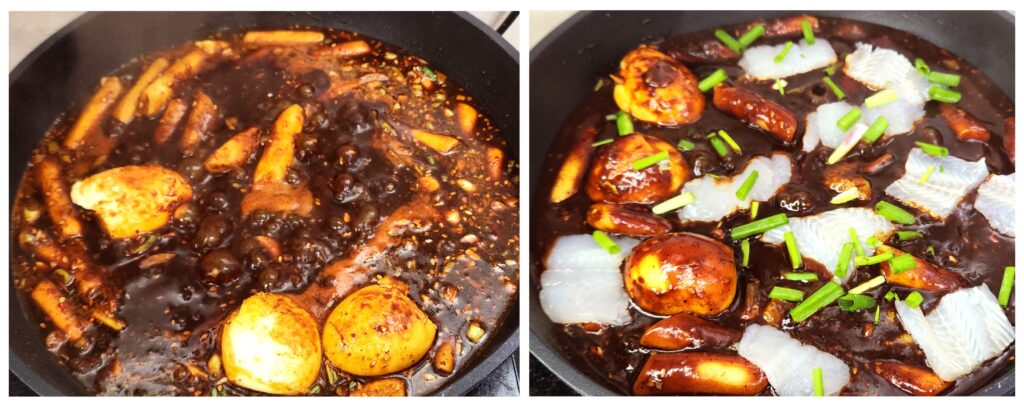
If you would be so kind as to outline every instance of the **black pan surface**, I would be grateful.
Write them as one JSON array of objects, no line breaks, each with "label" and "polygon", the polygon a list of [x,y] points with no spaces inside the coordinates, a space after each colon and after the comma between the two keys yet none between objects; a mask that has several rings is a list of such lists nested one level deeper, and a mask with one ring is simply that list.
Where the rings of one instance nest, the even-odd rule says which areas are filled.
[{"label": "black pan surface", "polygon": [[[87,14],[77,19],[52,36],[26,57],[10,74],[10,107],[9,206],[13,203],[31,152],[58,116],[72,103],[86,99],[98,79],[136,56],[223,31],[236,31],[251,28],[283,28],[291,26],[331,27],[360,33],[398,46],[423,58],[457,80],[488,114],[508,143],[508,154],[517,160],[519,141],[519,77],[518,52],[491,29],[467,13],[384,12],[336,13],[200,12],[165,12],[143,13],[112,12]],[[81,386],[58,362],[56,356],[46,350],[34,308],[24,308],[11,282],[9,292],[9,367],[16,375],[39,395],[86,395]],[[518,349],[518,302],[513,302],[503,325],[476,359],[436,394],[442,395],[463,395]]]},{"label": "black pan surface", "polygon": [[[610,70],[624,54],[639,44],[680,34],[747,22],[755,19],[797,14],[802,11],[655,11],[621,12],[594,11],[577,13],[553,31],[531,50],[530,67],[530,162],[535,164],[530,169],[530,195],[535,197],[542,163],[564,120],[585,95],[591,92],[597,76]],[[851,19],[893,27],[916,35],[963,58],[982,70],[1010,99],[1014,101],[1014,17],[1006,12],[978,11],[805,11],[812,15]],[[530,352],[572,388],[584,395],[617,395],[603,379],[575,365],[560,354],[557,339],[561,328],[549,320],[540,307],[535,286],[530,290]],[[1004,395],[1014,391],[1014,369],[1011,363],[990,384],[976,391],[975,395]],[[531,247],[531,257],[543,256],[543,248]],[[531,223],[531,235],[539,227]],[[531,236],[531,243],[538,240]]]}]

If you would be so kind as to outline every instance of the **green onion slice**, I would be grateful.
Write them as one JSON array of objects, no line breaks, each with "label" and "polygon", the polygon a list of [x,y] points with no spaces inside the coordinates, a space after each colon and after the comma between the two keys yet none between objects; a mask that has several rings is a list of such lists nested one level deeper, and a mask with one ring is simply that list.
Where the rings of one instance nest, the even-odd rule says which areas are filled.
[{"label": "green onion slice", "polygon": [[690,192],[684,192],[677,196],[669,199],[656,205],[652,208],[652,212],[657,215],[663,214],[677,209],[694,202],[696,197]]},{"label": "green onion slice", "polygon": [[795,236],[792,231],[786,231],[784,234],[784,239],[787,249],[788,254],[791,261],[791,265],[793,269],[799,269],[802,265],[802,258],[796,241]]},{"label": "green onion slice", "polygon": [[866,266],[873,265],[887,261],[893,258],[893,252],[886,252],[884,253],[878,254],[868,257],[859,256],[854,258],[855,265],[860,266]]},{"label": "green onion slice", "polygon": [[842,89],[837,85],[828,77],[823,77],[823,81],[832,91],[836,96],[838,100],[844,99],[846,95]]},{"label": "green onion slice", "polygon": [[879,137],[883,135],[884,131],[888,128],[889,124],[888,120],[883,116],[879,116],[868,128],[862,138],[863,141],[869,145],[875,142]]},{"label": "green onion slice", "polygon": [[824,396],[824,388],[823,379],[822,368],[815,368],[812,370],[812,374],[814,393],[815,396]]},{"label": "green onion slice", "polygon": [[864,102],[866,107],[870,109],[882,106],[893,102],[897,100],[898,96],[895,90],[890,89],[886,89],[866,98]]},{"label": "green onion slice", "polygon": [[854,108],[849,111],[836,122],[837,126],[844,131],[848,131],[861,117],[861,112],[859,108]]},{"label": "green onion slice", "polygon": [[759,211],[759,201],[754,201],[751,203],[750,218],[751,220],[755,220]]},{"label": "green onion slice", "polygon": [[892,301],[894,299],[899,300],[898,295],[895,293],[891,291],[889,291],[884,295],[884,299],[888,301]]},{"label": "green onion slice", "polygon": [[425,66],[421,66],[420,68],[423,73],[432,81],[437,81],[437,77],[434,71],[433,71],[429,68]]},{"label": "green onion slice", "polygon": [[741,266],[746,267],[750,264],[749,263],[750,243],[748,239],[741,240],[741,246],[742,262]]},{"label": "green onion slice", "polygon": [[846,203],[854,200],[860,198],[860,193],[857,188],[851,187],[838,194],[831,199],[830,203],[836,205]]},{"label": "green onion slice", "polygon": [[916,58],[914,62],[915,68],[922,76],[928,76],[931,72],[930,68],[924,60],[920,58]]},{"label": "green onion slice", "polygon": [[778,286],[774,286],[769,294],[769,298],[795,302],[800,301],[804,299],[804,293],[800,290],[788,288]]},{"label": "green onion slice", "polygon": [[680,150],[687,151],[693,150],[695,148],[695,144],[692,142],[688,140],[684,139],[680,139],[678,143],[677,142],[677,146]]},{"label": "green onion slice", "polygon": [[882,245],[884,243],[875,237],[871,235],[864,243],[874,248],[876,248]]},{"label": "green onion slice", "polygon": [[764,24],[757,24],[745,33],[737,40],[744,49],[751,44],[764,34],[766,30]]},{"label": "green onion slice", "polygon": [[880,306],[878,305],[876,305],[876,309],[875,311],[873,323],[874,325],[878,325],[880,314]]},{"label": "green onion slice", "polygon": [[886,282],[884,276],[879,275],[855,287],[849,291],[849,293],[858,294],[862,294],[867,291],[881,285]]},{"label": "green onion slice", "polygon": [[1009,299],[1014,286],[1015,270],[1015,266],[1008,266],[1004,269],[1004,273],[999,292],[998,297],[999,304],[1004,308],[1008,306]]},{"label": "green onion slice", "polygon": [[931,245],[929,245],[926,249],[926,254],[928,254],[930,256],[935,256],[935,250],[933,246]]},{"label": "green onion slice", "polygon": [[905,297],[904,301],[909,307],[913,308],[917,308],[923,301],[923,296],[916,291],[914,291]]},{"label": "green onion slice", "polygon": [[849,293],[843,296],[838,299],[838,303],[842,311],[853,312],[870,308],[876,306],[876,300],[872,297],[866,295]]},{"label": "green onion slice", "polygon": [[853,243],[855,249],[858,256],[866,256],[862,246],[858,235],[852,226],[849,230],[849,234],[851,238],[851,243]]},{"label": "green onion slice", "polygon": [[612,138],[607,138],[609,139],[604,139],[593,143],[591,147],[597,147],[612,143],[615,140]]},{"label": "green onion slice", "polygon": [[935,165],[931,164],[926,170],[926,172],[921,176],[919,180],[918,179],[919,184],[925,184],[935,169]]},{"label": "green onion slice", "polygon": [[638,171],[644,170],[661,162],[669,159],[669,153],[666,151],[662,151],[638,160],[633,163],[633,170]]},{"label": "green onion slice", "polygon": [[893,257],[889,262],[891,271],[892,274],[896,275],[912,269],[917,265],[913,256],[909,254],[903,254],[898,256]]},{"label": "green onion slice", "polygon": [[934,85],[929,88],[928,93],[930,99],[936,101],[944,103],[949,103],[951,104],[959,102],[961,95],[959,92]]},{"label": "green onion slice", "polygon": [[818,311],[845,294],[841,286],[835,282],[829,281],[809,296],[802,302],[790,310],[789,314],[795,322],[802,322]]},{"label": "green onion slice", "polygon": [[604,83],[604,79],[603,78],[599,78],[596,83],[593,90],[595,92],[599,90],[603,87]]},{"label": "green onion slice", "polygon": [[607,234],[599,230],[595,230],[592,235],[593,238],[596,243],[607,251],[608,253],[613,255],[619,253],[621,249]]},{"label": "green onion slice", "polygon": [[825,67],[824,71],[827,76],[832,76],[835,74],[836,68],[837,70],[839,65],[838,63]]},{"label": "green onion slice", "polygon": [[849,266],[850,260],[853,255],[854,249],[854,242],[846,242],[841,251],[839,259],[835,269],[835,275],[841,279],[846,277]]},{"label": "green onion slice", "polygon": [[931,71],[928,75],[928,80],[932,83],[949,86],[950,87],[956,87],[959,85],[961,77],[960,75]]},{"label": "green onion slice", "polygon": [[718,130],[718,134],[736,153],[741,154],[742,152],[740,147],[734,139],[724,130]]},{"label": "green onion slice", "polygon": [[923,234],[917,231],[896,231],[898,241],[908,241],[921,238],[923,237]]},{"label": "green onion slice", "polygon": [[787,41],[784,46],[782,50],[776,55],[774,59],[775,63],[782,63],[785,58],[793,46],[794,45],[793,41]]},{"label": "green onion slice", "polygon": [[817,281],[819,278],[817,274],[813,273],[800,273],[792,272],[790,273],[784,273],[783,275],[784,279],[794,281],[805,281],[803,282],[812,281]]},{"label": "green onion slice", "polygon": [[728,79],[728,76],[724,70],[725,69],[718,69],[707,77],[701,80],[698,84],[698,89],[702,92],[707,92],[712,89],[717,85],[723,82]]},{"label": "green onion slice", "polygon": [[628,135],[634,133],[634,128],[632,118],[628,113],[620,111],[616,116],[616,124],[619,135],[622,136]]},{"label": "green onion slice", "polygon": [[815,45],[815,38],[812,27],[809,21],[805,20],[801,23],[803,35],[805,40],[808,45]]},{"label": "green onion slice", "polygon": [[891,221],[903,224],[913,224],[917,219],[909,212],[897,206],[886,201],[880,201],[876,204],[875,211],[880,215]]},{"label": "green onion slice", "polygon": [[735,195],[739,200],[744,201],[748,198],[747,197],[757,181],[759,176],[759,172],[757,170],[753,170],[745,179],[739,188],[736,190]]},{"label": "green onion slice", "polygon": [[729,153],[728,149],[725,144],[720,137],[716,136],[710,136],[708,139],[709,142],[718,155],[722,157],[726,157]]},{"label": "green onion slice", "polygon": [[783,213],[773,215],[760,220],[745,224],[732,228],[731,233],[731,239],[735,240],[739,240],[750,237],[781,226],[788,224],[788,217]]},{"label": "green onion slice", "polygon": [[740,43],[727,32],[721,29],[716,29],[714,34],[718,39],[730,49],[738,54],[742,53],[742,50],[744,46]]},{"label": "green onion slice", "polygon": [[926,153],[933,156],[940,157],[946,157],[949,153],[948,148],[941,146],[919,141],[914,143]]}]

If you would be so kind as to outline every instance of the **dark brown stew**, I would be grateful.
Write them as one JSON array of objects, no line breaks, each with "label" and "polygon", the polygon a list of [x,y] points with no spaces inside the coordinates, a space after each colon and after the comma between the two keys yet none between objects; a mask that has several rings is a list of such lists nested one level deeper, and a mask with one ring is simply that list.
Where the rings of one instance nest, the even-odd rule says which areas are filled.
[{"label": "dark brown stew", "polygon": [[[800,152],[805,117],[819,105],[838,100],[822,81],[824,68],[786,78],[785,96],[772,87],[774,82],[740,78],[744,72],[736,63],[740,57],[718,42],[711,30],[678,35],[650,44],[690,69],[697,78],[705,78],[721,67],[728,73],[731,86],[749,90],[790,110],[797,120],[796,142],[788,145],[758,129],[750,127],[712,106],[710,92],[701,119],[686,126],[666,127],[633,120],[636,132],[661,138],[674,145],[683,137],[696,143],[694,150],[681,152],[695,177],[706,174],[731,175],[739,172],[751,157],[781,150],[791,153],[795,163],[793,179],[770,201],[761,203],[758,219],[782,212],[790,216],[808,215],[843,207],[829,203],[835,192],[826,188],[822,176],[831,149],[820,147],[808,153]],[[895,160],[874,174],[859,170],[875,190],[872,200],[857,205],[870,208],[886,196],[880,191],[904,174],[903,163],[916,140],[947,146],[951,155],[972,161],[984,158],[990,174],[1014,174],[1012,125],[1014,103],[976,67],[954,55],[911,34],[884,26],[833,18],[819,18],[815,37],[829,40],[841,63],[859,41],[895,50],[912,59],[921,58],[937,70],[959,74],[962,97],[957,106],[972,115],[992,134],[988,142],[960,140],[940,114],[939,102],[926,103],[926,115],[909,134],[887,138],[868,146],[861,143],[844,159],[862,169],[887,153]],[[851,367],[852,379],[842,393],[852,395],[907,395],[904,391],[874,373],[868,364],[879,359],[927,367],[923,353],[898,324],[893,303],[879,300],[881,319],[873,325],[874,309],[846,313],[833,303],[799,325],[788,319],[775,323],[794,338],[840,358]],[[618,74],[618,67],[609,67],[593,80],[601,83],[569,115],[544,162],[531,224],[540,239],[532,244],[533,294],[537,293],[544,255],[558,236],[592,233],[593,229],[587,222],[588,209],[595,202],[582,190],[559,204],[549,202],[549,193],[568,152],[582,140],[598,141],[618,137],[616,122],[607,116],[619,113],[607,73]],[[886,243],[960,275],[973,285],[984,284],[998,294],[1005,266],[1015,265],[1014,240],[992,229],[983,216],[968,205],[961,205],[944,223],[915,212],[917,223],[898,227],[922,232],[925,239]],[[632,322],[624,326],[562,325],[557,348],[577,366],[612,389],[628,395],[651,351],[639,343],[646,329],[660,320],[631,307]],[[739,277],[735,299],[726,311],[707,319],[741,331],[749,324],[771,324],[764,319],[772,286],[783,285],[811,293],[825,283],[784,281],[780,272],[792,271],[785,246],[775,247],[752,241],[749,268],[736,267]],[[737,257],[741,254],[739,241],[729,241],[728,229],[750,222],[750,211],[741,211],[718,223],[696,223],[683,227],[674,211],[661,217],[672,223],[672,230],[703,234],[732,246]],[[1014,344],[1003,353],[946,389],[944,394],[968,394],[987,384],[1014,362]],[[724,159],[715,153],[704,135],[724,128],[742,148],[742,154],[733,153]],[[833,79],[846,93],[846,101],[857,106],[873,92],[836,69]],[[769,34],[758,39],[756,45],[774,45],[801,38],[799,28],[786,35],[770,35],[774,23],[787,20],[768,21]],[[878,265],[858,268],[850,283],[851,287],[880,274]],[[889,289],[904,298],[912,289],[885,285],[866,293],[878,299]],[[930,311],[942,293],[923,292],[923,308]],[[746,298],[755,299],[756,316],[744,317]],[[722,27],[735,36],[744,33],[749,26]],[[1011,298],[1006,314],[1014,322],[1015,306]],[[770,385],[760,395],[773,395]],[[963,202],[975,202],[973,192]],[[735,355],[734,349],[721,352]]]},{"label": "dark brown stew", "polygon": [[[429,68],[428,62],[390,45],[354,33],[318,30],[229,33],[136,58],[103,79],[96,97],[59,117],[36,151],[18,193],[12,216],[12,271],[19,294],[46,334],[46,345],[90,393],[128,395],[209,395],[260,394],[228,380],[220,352],[223,321],[254,293],[278,293],[311,315],[319,331],[334,306],[356,289],[376,284],[399,288],[436,328],[409,366],[385,375],[353,375],[339,368],[325,355],[314,364],[315,379],[308,388],[280,393],[325,395],[419,395],[432,393],[473,362],[489,338],[501,326],[518,287],[518,164],[506,157],[503,137],[455,80]],[[149,176],[140,171],[94,184],[92,193],[72,186],[102,172],[128,166],[161,166],[170,180],[185,181],[174,188],[144,178],[139,203],[117,196],[110,185],[132,186],[130,178]],[[116,212],[160,202],[140,219],[100,220],[100,214],[80,206],[80,201],[110,193]],[[389,320],[376,330],[402,333],[419,315],[380,310]],[[137,104],[117,105],[138,81],[149,82]],[[158,195],[192,190],[169,201]],[[117,222],[130,233],[113,237]],[[143,73],[160,63],[153,80]],[[166,78],[167,89],[152,88]],[[153,102],[165,92],[164,103]]]}]

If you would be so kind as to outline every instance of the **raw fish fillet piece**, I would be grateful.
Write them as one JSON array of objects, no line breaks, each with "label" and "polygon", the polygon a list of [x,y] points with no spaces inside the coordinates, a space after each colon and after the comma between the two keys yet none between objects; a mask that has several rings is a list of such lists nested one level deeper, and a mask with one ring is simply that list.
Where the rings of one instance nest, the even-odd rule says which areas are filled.
[{"label": "raw fish fillet piece", "polygon": [[761,369],[778,395],[787,396],[814,396],[813,369],[822,368],[822,381],[825,395],[837,395],[850,380],[850,370],[848,365],[838,358],[809,345],[805,345],[787,334],[772,327],[754,324],[747,327],[738,346],[738,354]]},{"label": "raw fish fillet piece", "polygon": [[884,135],[891,136],[908,133],[912,131],[916,122],[925,116],[924,104],[911,102],[903,98],[900,98],[890,103],[870,109],[865,106],[861,106],[862,115],[859,122],[869,126],[880,116],[884,116],[889,123],[889,125],[883,133]]},{"label": "raw fish fillet piece", "polygon": [[610,254],[593,240],[592,235],[572,235],[558,238],[545,259],[545,270],[541,276],[540,302],[543,310],[553,322],[562,324],[583,323],[596,323],[610,325],[622,325],[632,321],[628,309],[630,302],[625,290],[620,265],[640,241],[631,238],[611,236],[621,249],[617,254]]},{"label": "raw fish fillet piece", "polygon": [[[915,148],[910,151],[905,167],[905,174],[885,189],[885,193],[906,205],[911,206],[927,213],[938,219],[943,220],[953,211],[966,195],[988,177],[988,171],[984,159],[974,162],[966,161],[953,156],[937,157],[925,153],[919,148]],[[923,184],[919,181],[932,164],[935,168]]]},{"label": "raw fish fillet piece", "polygon": [[916,71],[912,63],[904,56],[895,50],[878,47],[863,43],[858,43],[854,52],[847,55],[843,69],[846,75],[875,91],[886,89],[895,89],[901,98],[912,104],[924,104],[928,99],[927,90],[930,85],[927,79]]},{"label": "raw fish fillet piece", "polygon": [[975,207],[989,222],[992,227],[998,231],[1011,237],[1015,237],[1015,174],[1008,175],[994,175],[979,186]]},{"label": "raw fish fillet piece", "polygon": [[760,80],[783,78],[811,71],[816,69],[823,68],[836,62],[838,57],[828,41],[817,39],[814,45],[808,45],[804,39],[795,43],[781,62],[776,62],[775,58],[784,48],[784,44],[774,45],[765,45],[752,47],[746,50],[738,63],[740,67],[745,70],[747,75]]},{"label": "raw fish fillet piece", "polygon": [[809,149],[806,147],[809,143],[808,138],[819,139],[821,144],[827,147],[835,149],[840,145],[847,132],[840,129],[836,123],[842,117],[855,107],[847,103],[841,101],[820,105],[814,113],[808,115],[806,119],[805,134],[805,139],[804,144],[807,151],[813,150],[813,146]]},{"label": "raw fish fillet piece", "polygon": [[[815,112],[806,116],[806,122],[804,140],[804,151],[811,151],[817,144],[814,139],[820,140],[821,145],[834,149],[838,147],[847,133],[838,127],[837,121],[855,107],[847,103],[842,101],[819,105]],[[880,116],[884,116],[890,125],[884,130],[884,135],[891,136],[908,133],[912,131],[916,122],[925,116],[924,101],[909,100],[901,96],[891,103],[869,109],[864,105],[858,106],[862,114],[857,123],[869,126]]]},{"label": "raw fish fillet piece", "polygon": [[[867,257],[874,254],[874,248],[865,243],[872,236],[884,241],[895,229],[889,221],[869,208],[841,208],[809,216],[789,218],[789,224],[764,232],[760,241],[774,245],[784,245],[784,233],[792,230],[802,257],[820,262],[831,273],[835,272],[843,246],[850,241],[849,228],[854,228]],[[844,278],[832,277],[836,283],[844,283],[854,275],[848,272]],[[846,271],[855,271],[852,257]]]},{"label": "raw fish fillet piece", "polygon": [[[679,210],[679,217],[684,222],[713,222],[718,221],[741,209],[747,209],[752,201],[763,201],[771,199],[780,188],[790,181],[792,173],[792,162],[789,156],[784,154],[774,154],[770,158],[762,156],[751,159],[741,173],[730,177],[715,177],[708,175],[687,182],[681,191],[693,193],[695,201]],[[736,196],[736,192],[747,178],[754,170],[758,170],[758,178],[745,200],[739,200]]]},{"label": "raw fish fillet piece", "polygon": [[940,300],[938,306],[925,317],[921,308],[911,308],[902,301],[896,301],[897,314],[902,325],[924,352],[928,366],[944,381],[953,381],[973,371],[986,361],[1002,353],[1014,340],[1014,329],[994,296],[985,284],[976,287],[961,289],[946,295]]}]

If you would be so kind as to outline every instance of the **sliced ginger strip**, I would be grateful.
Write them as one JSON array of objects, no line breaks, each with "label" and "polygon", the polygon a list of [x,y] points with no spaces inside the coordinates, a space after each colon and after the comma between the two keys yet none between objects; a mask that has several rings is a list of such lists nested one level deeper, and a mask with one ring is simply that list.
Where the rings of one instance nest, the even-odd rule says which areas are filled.
[{"label": "sliced ginger strip", "polygon": [[123,124],[129,124],[135,118],[140,98],[145,88],[161,74],[169,65],[169,61],[161,57],[151,63],[140,75],[133,86],[127,91],[114,108],[112,117]]},{"label": "sliced ginger strip", "polygon": [[459,140],[454,137],[446,135],[428,132],[423,130],[413,129],[411,131],[412,136],[419,142],[440,153],[448,153],[459,144]]},{"label": "sliced ginger strip", "polygon": [[258,144],[259,134],[259,129],[255,127],[251,127],[237,134],[231,138],[209,156],[204,162],[204,166],[206,170],[212,173],[219,173],[241,167],[250,157]]},{"label": "sliced ginger strip", "polygon": [[102,77],[100,86],[83,109],[78,119],[72,127],[64,141],[64,147],[67,149],[75,149],[79,147],[86,138],[90,132],[99,127],[102,120],[117,100],[124,89],[118,77]]}]

